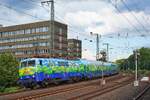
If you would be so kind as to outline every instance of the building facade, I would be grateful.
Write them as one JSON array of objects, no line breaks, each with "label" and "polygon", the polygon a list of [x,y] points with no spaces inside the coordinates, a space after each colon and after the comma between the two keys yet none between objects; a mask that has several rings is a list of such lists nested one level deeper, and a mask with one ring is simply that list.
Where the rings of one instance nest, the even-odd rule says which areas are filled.
[{"label": "building facade", "polygon": [[50,21],[41,21],[43,22],[38,22],[25,24],[12,26],[2,27],[1,25],[0,30],[0,53],[6,52],[10,52],[14,53],[17,58],[20,59],[38,57],[44,57],[49,58],[47,57],[62,58],[66,58],[67,54],[67,32],[67,25],[62,23],[57,22],[55,21],[53,25],[54,27],[53,35],[50,27]]},{"label": "building facade", "polygon": [[68,39],[68,59],[77,59],[82,57],[82,44],[81,40],[75,39]]}]

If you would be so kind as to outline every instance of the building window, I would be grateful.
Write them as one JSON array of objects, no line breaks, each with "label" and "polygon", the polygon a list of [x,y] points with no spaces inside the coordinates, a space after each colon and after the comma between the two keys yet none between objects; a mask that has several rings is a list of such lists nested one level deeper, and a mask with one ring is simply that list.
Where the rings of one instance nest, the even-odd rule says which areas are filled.
[{"label": "building window", "polygon": [[34,28],[32,28],[31,31],[31,33],[36,33],[36,29]]},{"label": "building window", "polygon": [[43,32],[48,32],[48,27],[43,27]]},{"label": "building window", "polygon": [[62,49],[62,43],[59,44],[59,49]]},{"label": "building window", "polygon": [[24,54],[27,54],[27,51],[24,51]]},{"label": "building window", "polygon": [[25,32],[25,34],[30,34],[31,32],[31,30],[30,29],[26,29]]},{"label": "building window", "polygon": [[62,37],[60,36],[59,38],[59,42],[62,42]]},{"label": "building window", "polygon": [[20,32],[19,30],[17,34],[25,34],[25,31],[24,30],[20,30]]},{"label": "building window", "polygon": [[39,33],[40,32],[40,28],[36,28],[36,33]]},{"label": "building window", "polygon": [[59,28],[59,34],[62,35],[62,28]]},{"label": "building window", "polygon": [[79,43],[77,43],[77,47],[79,47]]},{"label": "building window", "polygon": [[0,37],[2,37],[2,32],[0,32]]},{"label": "building window", "polygon": [[43,27],[41,27],[40,29],[39,27],[39,32],[43,32]]}]

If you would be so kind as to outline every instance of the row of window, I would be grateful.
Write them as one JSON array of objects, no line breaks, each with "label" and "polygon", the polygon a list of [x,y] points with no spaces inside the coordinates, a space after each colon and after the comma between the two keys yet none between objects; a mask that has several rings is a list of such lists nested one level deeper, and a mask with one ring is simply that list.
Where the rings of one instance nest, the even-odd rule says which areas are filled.
[{"label": "row of window", "polygon": [[49,43],[47,42],[42,42],[44,43],[40,43],[26,44],[15,45],[9,46],[0,46],[0,50],[9,49],[23,48],[27,48],[37,46],[49,46]]},{"label": "row of window", "polygon": [[[42,67],[44,65],[57,66],[68,66],[66,67],[73,66],[79,66],[79,64],[78,63],[63,61],[57,61],[59,62],[55,61],[49,61],[39,60],[39,63]],[[35,66],[36,62],[35,64],[35,60],[29,60],[31,61],[26,61],[21,63],[21,68],[24,67],[31,66]]]},{"label": "row of window", "polygon": [[41,27],[37,28],[27,29],[15,31],[9,32],[0,32],[0,36],[2,37],[5,36],[3,37],[7,36],[10,36],[24,34],[29,34],[43,32],[48,32],[48,27]]},{"label": "row of window", "polygon": [[80,44],[78,43],[69,43],[67,44],[71,47],[80,47]]},{"label": "row of window", "polygon": [[50,35],[39,35],[37,36],[30,37],[24,38],[17,38],[13,39],[9,38],[5,39],[0,39],[0,43],[4,43],[13,42],[17,42],[28,41],[42,39],[49,39],[50,37]]},{"label": "row of window", "polygon": [[19,51],[15,52],[15,55],[19,55],[30,54],[43,54],[48,53],[48,50],[46,49],[42,49],[44,50],[36,50],[38,51],[33,50],[23,51]]},{"label": "row of window", "polygon": [[[32,50],[20,51],[15,52],[15,55],[19,55],[30,54],[41,54],[50,53],[48,49],[45,49],[41,50]],[[60,57],[62,54],[62,52],[59,52]]]},{"label": "row of window", "polygon": [[82,48],[68,48],[68,51],[77,51],[77,52],[82,50],[80,49]]}]

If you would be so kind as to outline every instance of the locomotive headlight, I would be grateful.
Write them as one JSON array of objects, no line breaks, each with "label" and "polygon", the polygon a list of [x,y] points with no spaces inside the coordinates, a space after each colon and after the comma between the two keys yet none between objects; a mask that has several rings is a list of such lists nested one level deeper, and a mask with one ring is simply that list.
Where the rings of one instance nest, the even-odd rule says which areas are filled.
[{"label": "locomotive headlight", "polygon": [[34,78],[35,78],[35,75],[31,76]]}]

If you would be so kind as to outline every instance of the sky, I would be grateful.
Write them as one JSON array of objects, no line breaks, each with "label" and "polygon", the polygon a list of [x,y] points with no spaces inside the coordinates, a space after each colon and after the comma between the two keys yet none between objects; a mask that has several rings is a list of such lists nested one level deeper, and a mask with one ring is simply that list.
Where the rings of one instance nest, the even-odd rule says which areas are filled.
[{"label": "sky", "polygon": [[[109,60],[114,61],[118,59],[126,58],[133,53],[133,50],[138,49],[142,47],[150,47],[150,0],[55,0],[55,20],[68,24],[68,38],[77,38],[82,40],[82,54],[83,58],[91,60],[95,60],[96,50],[96,37],[89,34],[92,32],[101,35],[100,42],[100,50],[106,50],[106,45],[102,45],[105,43],[109,43]],[[45,0],[0,0],[0,24],[6,26],[20,24],[33,22],[50,19],[49,8],[47,5],[41,5],[41,1]],[[92,42],[89,41],[92,40]]]}]

